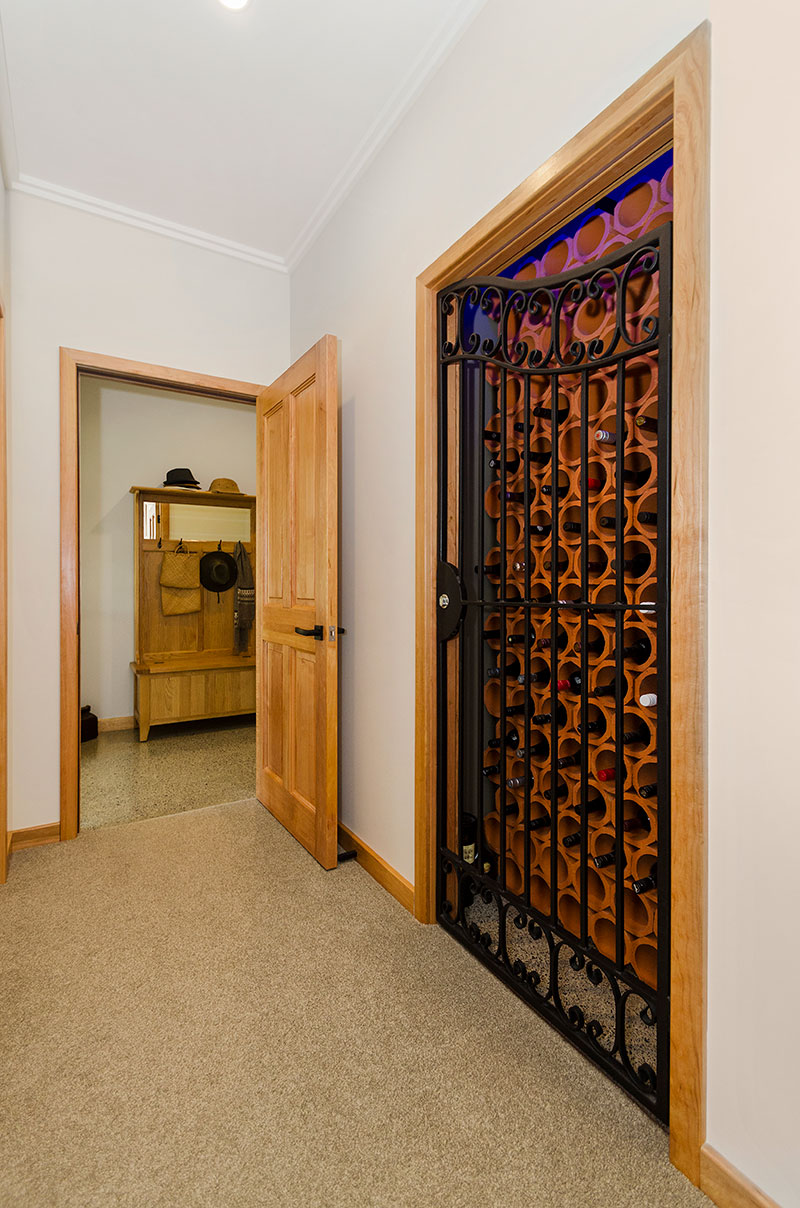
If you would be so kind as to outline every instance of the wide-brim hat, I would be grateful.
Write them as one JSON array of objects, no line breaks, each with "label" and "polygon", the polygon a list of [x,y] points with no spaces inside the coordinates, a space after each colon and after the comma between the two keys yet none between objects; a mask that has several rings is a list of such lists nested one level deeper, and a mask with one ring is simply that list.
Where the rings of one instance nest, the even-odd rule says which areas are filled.
[{"label": "wide-brim hat", "polygon": [[198,481],[194,477],[190,469],[186,468],[175,468],[168,471],[163,484],[166,487],[188,487],[194,489],[199,489],[200,485]]},{"label": "wide-brim hat", "polygon": [[240,494],[242,493],[235,481],[227,478],[216,478],[210,483],[209,491],[216,493],[231,493]]},{"label": "wide-brim hat", "polygon": [[204,554],[200,560],[199,572],[201,585],[209,591],[220,593],[228,590],[234,586],[237,580],[237,569],[235,560],[232,555],[224,551],[217,550]]}]

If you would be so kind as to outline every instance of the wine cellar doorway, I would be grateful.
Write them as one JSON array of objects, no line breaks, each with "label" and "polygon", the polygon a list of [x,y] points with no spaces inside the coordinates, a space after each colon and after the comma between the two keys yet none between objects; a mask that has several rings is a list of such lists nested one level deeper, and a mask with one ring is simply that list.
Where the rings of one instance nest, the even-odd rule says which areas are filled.
[{"label": "wine cellar doorway", "polygon": [[[667,155],[580,220],[576,231],[560,232],[512,277],[470,278],[440,292],[439,485],[438,843],[437,916],[441,924],[652,1112],[667,1120],[669,1045],[669,581],[670,261],[671,157]],[[606,254],[559,275],[540,276],[553,259],[576,261],[581,244]],[[636,227],[648,233],[627,242]]]},{"label": "wine cellar doorway", "polygon": [[[621,1082],[650,1110],[669,1120],[670,1160],[699,1187],[705,1155],[705,1042],[707,963],[707,604],[708,325],[709,79],[709,28],[707,23],[697,29],[428,266],[417,279],[417,514],[416,831],[414,909],[417,920],[454,927],[482,960],[501,967],[508,948],[501,949],[500,926],[514,928],[517,944],[528,945],[528,962],[515,947],[500,976],[522,994],[547,996],[552,956],[543,924],[548,924],[553,945],[565,941],[558,955],[560,978],[564,963],[565,996],[550,1015],[563,1008],[561,1024],[574,1041],[578,1031],[588,1049],[607,1048],[598,1063],[616,1077],[622,1067]],[[627,382],[624,396],[617,392],[619,369],[609,363],[611,373],[602,390],[582,392],[583,370],[594,376],[589,361],[600,356],[591,340],[604,338],[606,356],[614,360],[601,315],[588,306],[571,331],[569,309],[593,299],[589,293],[579,298],[603,260],[619,281],[629,257],[652,245],[662,266],[671,263],[671,361],[668,374],[658,378],[660,353],[652,346],[657,380]],[[616,190],[669,152],[672,156],[677,189],[670,214],[657,195],[639,229],[629,212],[613,214],[620,197]],[[657,263],[651,259],[636,270],[637,282],[621,305],[637,323],[636,343],[658,338],[655,327],[641,324],[642,319],[661,320],[662,294]],[[509,517],[523,512],[534,537],[533,525],[557,522],[557,540],[550,535],[550,555],[531,544],[532,559],[509,548]],[[641,505],[648,489],[644,479],[636,490],[623,479],[622,516],[617,515],[617,457],[622,456],[622,471],[644,471],[644,463],[628,457],[632,447],[648,449],[657,481],[655,509]],[[525,777],[529,775],[540,791],[538,807],[529,793],[529,821],[549,815],[529,832],[542,842],[524,836],[534,858],[525,853],[518,880],[513,880],[521,838],[511,844],[517,816],[524,825]],[[469,729],[461,737],[461,689],[448,699],[447,686],[456,687],[463,646],[469,676],[475,673],[474,715],[462,717]],[[530,584],[517,584],[519,595],[497,596],[502,565],[508,585],[525,572],[524,561],[534,565],[537,552],[545,581],[534,596],[534,570]],[[597,986],[586,976],[588,962],[592,976],[611,987],[607,975],[622,971],[612,1015],[599,1018]],[[472,562],[463,561],[456,524],[462,494],[471,500]],[[481,370],[461,368],[443,362],[454,355],[457,342],[463,337],[468,343],[464,361],[487,363],[484,411],[480,416]],[[619,932],[616,923],[618,856],[614,842],[617,821],[621,821],[622,897],[633,912]],[[604,852],[592,839],[597,798],[612,802]],[[541,455],[549,452],[545,440],[554,433],[559,447],[570,425],[576,429],[562,452],[550,443],[548,463],[521,465],[523,447]],[[461,416],[458,410],[462,387],[467,410],[473,409],[473,429],[463,436],[474,452],[461,467]],[[458,796],[460,745],[466,754],[466,770],[474,772],[472,795],[461,808]],[[482,596],[445,569],[440,578],[440,560],[482,576]],[[654,871],[643,858],[627,860],[637,831],[640,852],[656,839],[660,861]],[[506,738],[511,724],[527,753],[532,767],[515,767]],[[630,1070],[612,1051],[617,1038],[618,1014],[625,1013]],[[624,690],[622,718],[622,732],[618,734],[615,679],[619,652],[623,662]],[[570,277],[577,279],[572,300],[566,290],[555,328],[561,358],[552,351],[553,309]],[[587,724],[603,721],[610,751],[600,756],[599,730],[576,731],[588,707]],[[645,586],[632,573],[637,566],[667,593],[657,597],[630,589]],[[558,750],[561,709],[575,728],[570,749]],[[602,597],[589,593],[589,575],[602,572],[614,590]],[[478,637],[469,642],[462,633],[470,612],[483,611]],[[603,563],[618,560],[616,533],[622,532],[623,596],[617,595],[617,568]],[[487,431],[500,435],[501,421],[492,422],[489,401],[506,410],[505,437],[490,441]],[[473,811],[475,852],[469,852],[471,822],[458,834],[458,814]],[[617,424],[617,401],[622,396],[624,425],[627,402],[637,400],[629,415],[630,433]],[[659,298],[652,314],[644,311],[656,301],[652,291],[646,305],[639,290],[649,275]],[[542,357],[524,367],[514,363],[521,345]],[[481,308],[482,288],[499,276],[498,293]],[[517,499],[506,497],[506,533],[500,535],[501,492],[517,493]],[[564,868],[578,870],[577,892],[558,882],[564,879]],[[638,516],[640,511],[655,513],[656,520],[643,541],[634,536],[651,517]],[[513,766],[483,777],[483,768],[499,764],[498,752]],[[553,769],[553,713],[556,721],[556,759],[579,760]],[[549,826],[550,883],[539,872],[549,870],[542,851]],[[580,420],[582,405],[587,418],[585,473]],[[500,837],[502,780],[506,787],[505,835]],[[496,498],[485,498],[493,479],[479,480],[482,471],[495,474]],[[649,745],[616,741],[646,731]],[[671,418],[666,429],[660,407],[671,395]],[[515,794],[524,809],[520,818],[507,808]],[[536,287],[553,290],[552,300],[532,298]],[[570,831],[558,825],[572,800]],[[621,818],[617,818],[617,782],[624,788]],[[455,468],[473,480],[470,489],[451,473]],[[576,576],[570,590],[559,590],[570,569]],[[472,877],[460,900],[458,891],[462,873]],[[640,991],[638,1013],[631,993],[621,1006],[626,989]],[[521,641],[502,643],[502,625]],[[531,725],[525,740],[526,710],[528,721],[541,715],[542,725]],[[480,821],[476,806],[478,791],[486,796]],[[439,707],[442,697],[453,720],[444,721]],[[472,912],[466,928],[458,921],[461,910]],[[533,961],[533,948],[542,951],[547,948],[545,961]],[[520,339],[525,311],[530,342]],[[553,871],[553,807],[555,811],[556,859]],[[449,291],[451,312],[444,315],[441,304]],[[529,921],[543,930],[541,939],[527,929]],[[445,423],[440,404],[445,393],[449,401]],[[478,724],[489,727],[493,719],[495,733],[479,733]],[[455,295],[472,289],[463,306]],[[449,611],[454,637],[445,637]],[[514,712],[502,717],[500,699]],[[565,687],[549,688],[555,674]],[[622,605],[611,609],[589,608],[596,604]],[[608,433],[611,439],[596,439],[595,430]],[[538,677],[520,685],[518,675]],[[643,883],[636,894],[630,876]],[[654,696],[657,704],[643,704],[640,699]],[[582,980],[582,999],[572,989]],[[475,543],[484,539],[484,559]],[[500,899],[509,918],[500,919]],[[564,523],[578,525],[581,532],[564,528]],[[587,471],[595,463],[606,474]],[[571,624],[561,618],[572,607]],[[465,607],[458,627],[464,597],[473,603]],[[587,627],[585,652],[580,630]],[[589,486],[588,478],[598,479],[600,487]],[[559,379],[553,397],[551,377]],[[631,623],[637,605],[639,625]],[[487,747],[493,737],[503,746]],[[581,553],[585,532],[589,547]],[[587,796],[582,794],[585,767]],[[581,851],[590,857],[584,868]],[[615,440],[622,434],[621,454]],[[595,222],[586,221],[593,207]],[[600,697],[588,695],[600,686]],[[644,552],[654,575],[644,565]],[[543,364],[550,349],[551,365]],[[650,895],[650,908],[641,900]],[[524,989],[521,974],[530,980]],[[527,599],[520,591],[530,586]],[[564,849],[563,838],[573,835]],[[491,922],[496,907],[495,932]],[[644,670],[652,672],[646,684]]]}]

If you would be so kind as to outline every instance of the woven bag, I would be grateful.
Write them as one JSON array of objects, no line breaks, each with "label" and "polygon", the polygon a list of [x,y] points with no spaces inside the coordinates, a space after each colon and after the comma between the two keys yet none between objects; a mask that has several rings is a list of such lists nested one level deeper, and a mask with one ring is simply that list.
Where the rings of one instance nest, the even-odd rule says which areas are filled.
[{"label": "woven bag", "polygon": [[160,586],[165,587],[187,589],[199,588],[200,584],[199,572],[200,554],[187,552],[165,552],[162,559],[160,578]]},{"label": "woven bag", "polygon": [[199,612],[202,604],[202,593],[200,587],[192,588],[179,588],[161,585],[161,599],[162,613],[168,616]]}]

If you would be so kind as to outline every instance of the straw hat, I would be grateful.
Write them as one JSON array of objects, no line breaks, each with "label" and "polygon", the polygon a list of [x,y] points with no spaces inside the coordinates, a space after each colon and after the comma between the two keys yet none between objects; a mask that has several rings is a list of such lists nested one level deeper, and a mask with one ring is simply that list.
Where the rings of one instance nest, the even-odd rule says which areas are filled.
[{"label": "straw hat", "polygon": [[234,480],[223,478],[217,478],[210,483],[209,492],[222,493],[241,493],[237,484]]}]

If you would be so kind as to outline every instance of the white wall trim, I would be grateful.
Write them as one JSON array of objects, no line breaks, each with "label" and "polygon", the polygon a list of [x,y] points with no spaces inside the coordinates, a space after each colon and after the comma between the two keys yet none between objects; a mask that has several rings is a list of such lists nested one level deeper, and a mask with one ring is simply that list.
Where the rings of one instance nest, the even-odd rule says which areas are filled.
[{"label": "white wall trim", "polygon": [[18,162],[17,143],[10,90],[2,21],[0,17],[0,167],[5,185],[7,189],[18,176]]},{"label": "white wall trim", "polygon": [[488,0],[463,0],[457,16],[448,15],[436,29],[415,61],[409,73],[390,97],[351,156],[336,177],[309,220],[292,243],[286,255],[286,262],[290,272],[297,266],[364,170],[399,124],[438,67],[451,51],[467,27],[485,5]]},{"label": "white wall trim", "polygon": [[171,221],[68,189],[36,178],[22,174],[10,186],[13,191],[37,197],[184,242],[285,274],[289,272],[287,264],[282,257]]}]

